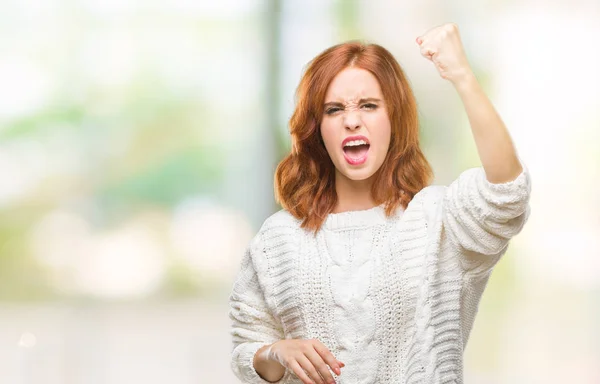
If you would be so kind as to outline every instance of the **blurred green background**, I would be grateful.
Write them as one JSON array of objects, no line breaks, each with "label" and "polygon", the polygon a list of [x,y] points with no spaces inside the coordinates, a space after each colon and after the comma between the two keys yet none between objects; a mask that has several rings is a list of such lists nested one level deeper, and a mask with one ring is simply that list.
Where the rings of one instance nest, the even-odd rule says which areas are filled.
[{"label": "blurred green background", "polygon": [[224,1],[46,0],[30,2],[3,0],[0,11],[0,383],[183,383],[235,383],[229,368],[230,339],[227,298],[244,249],[264,220],[278,209],[273,196],[274,168],[291,147],[286,124],[294,108],[294,92],[306,63],[326,47],[353,38],[379,43],[393,52],[409,77],[419,104],[423,148],[436,173],[435,184],[449,184],[462,170],[480,165],[464,110],[454,90],[420,54],[414,39],[432,27],[451,21],[458,24],[472,68],[506,123],[533,179],[532,217],[492,274],[465,354],[465,383],[600,383],[600,74],[600,54],[594,49],[600,36],[600,4],[596,1],[549,2],[521,1],[372,1],[228,0]]}]

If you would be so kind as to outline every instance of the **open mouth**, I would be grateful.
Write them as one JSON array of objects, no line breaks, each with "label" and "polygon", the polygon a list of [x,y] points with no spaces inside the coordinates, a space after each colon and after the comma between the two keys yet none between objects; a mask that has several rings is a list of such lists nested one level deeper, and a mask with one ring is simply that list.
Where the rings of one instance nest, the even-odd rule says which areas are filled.
[{"label": "open mouth", "polygon": [[361,145],[344,146],[343,150],[346,156],[355,159],[359,159],[363,157],[367,154],[370,147],[370,145],[368,144],[359,144]]},{"label": "open mouth", "polygon": [[368,153],[370,147],[370,143],[364,138],[357,138],[355,139],[345,140],[343,146],[344,156],[347,162],[353,165],[363,164],[366,161]]}]

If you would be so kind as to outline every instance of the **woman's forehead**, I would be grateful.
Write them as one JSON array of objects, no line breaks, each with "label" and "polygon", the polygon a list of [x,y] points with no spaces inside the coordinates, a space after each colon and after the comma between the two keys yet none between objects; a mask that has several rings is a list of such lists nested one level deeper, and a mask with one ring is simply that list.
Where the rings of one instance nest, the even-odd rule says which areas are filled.
[{"label": "woman's forehead", "polygon": [[360,99],[373,98],[381,98],[381,91],[379,83],[373,74],[366,70],[358,68],[346,68],[336,75],[328,87],[325,98],[327,102],[335,101],[349,103],[358,103]]}]

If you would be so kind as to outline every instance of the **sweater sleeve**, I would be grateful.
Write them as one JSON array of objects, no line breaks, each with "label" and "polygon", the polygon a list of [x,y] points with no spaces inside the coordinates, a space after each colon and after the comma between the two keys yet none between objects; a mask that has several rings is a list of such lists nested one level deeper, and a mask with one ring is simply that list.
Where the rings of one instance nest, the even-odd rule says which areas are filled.
[{"label": "sweater sleeve", "polygon": [[507,247],[510,239],[521,231],[530,214],[529,200],[531,191],[531,183],[528,169],[522,164],[523,171],[512,181],[497,184],[489,182],[482,167],[469,169],[463,172],[446,190],[444,197],[444,204],[443,223],[445,230],[453,245],[458,248],[459,252],[463,257],[460,264],[468,271],[479,267],[489,267],[496,263]]},{"label": "sweater sleeve", "polygon": [[[244,383],[257,384],[266,384],[271,383],[260,377],[254,368],[253,361],[254,356],[258,349],[265,345],[273,343],[284,338],[282,327],[270,312],[266,304],[263,292],[260,286],[253,259],[262,251],[260,245],[259,234],[251,242],[244,253],[239,271],[236,277],[229,300],[230,309],[229,316],[232,325],[230,333],[232,337],[233,347],[231,358],[231,368],[236,377]],[[283,383],[288,373],[286,369],[286,375],[277,383]]]}]

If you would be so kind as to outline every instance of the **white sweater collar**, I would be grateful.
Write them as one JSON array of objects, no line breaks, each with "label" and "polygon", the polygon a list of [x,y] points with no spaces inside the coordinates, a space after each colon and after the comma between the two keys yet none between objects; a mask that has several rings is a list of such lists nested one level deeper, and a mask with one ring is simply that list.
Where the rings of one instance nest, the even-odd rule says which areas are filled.
[{"label": "white sweater collar", "polygon": [[368,209],[362,210],[347,211],[338,213],[331,213],[327,215],[322,227],[324,228],[332,230],[346,229],[360,227],[368,227],[385,223],[386,219],[384,204],[382,204]]}]

